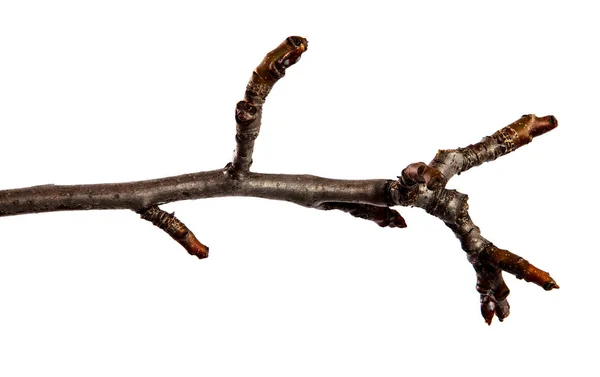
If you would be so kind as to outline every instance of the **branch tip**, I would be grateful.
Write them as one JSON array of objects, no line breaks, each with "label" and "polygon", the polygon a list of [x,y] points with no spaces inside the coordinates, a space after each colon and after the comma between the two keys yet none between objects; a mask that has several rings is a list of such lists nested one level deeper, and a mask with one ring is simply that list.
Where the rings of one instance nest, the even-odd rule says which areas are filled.
[{"label": "branch tip", "polygon": [[297,36],[292,36],[287,38],[276,48],[267,54],[262,63],[257,67],[255,71],[259,77],[267,83],[272,85],[285,75],[286,69],[298,62],[301,56],[308,49],[308,42],[305,38]]},{"label": "branch tip", "polygon": [[539,118],[532,114],[528,115],[524,115],[524,117],[531,117],[530,121],[528,125],[529,131],[532,137],[536,137],[541,135],[554,129],[558,126],[558,121],[554,116],[550,115]]},{"label": "branch tip", "polygon": [[428,165],[423,162],[418,162],[409,165],[403,170],[401,176],[404,180],[404,183],[410,186],[421,183],[424,183],[429,190],[437,190],[445,186],[446,180],[442,173],[437,169]]},{"label": "branch tip", "polygon": [[545,284],[544,283],[543,289],[547,291],[549,291],[553,289],[560,289],[560,286],[553,280],[555,279],[550,278],[550,281]]}]

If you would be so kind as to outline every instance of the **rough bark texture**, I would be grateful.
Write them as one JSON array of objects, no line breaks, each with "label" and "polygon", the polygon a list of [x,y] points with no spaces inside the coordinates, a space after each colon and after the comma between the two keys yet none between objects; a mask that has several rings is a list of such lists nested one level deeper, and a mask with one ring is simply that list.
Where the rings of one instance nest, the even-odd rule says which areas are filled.
[{"label": "rough bark texture", "polygon": [[506,299],[509,293],[501,272],[505,271],[529,282],[533,282],[547,290],[559,287],[548,273],[537,268],[522,258],[506,250],[500,249],[480,235],[480,230],[471,219],[468,212],[467,195],[445,188],[446,183],[453,176],[488,161],[492,161],[530,142],[534,137],[553,129],[557,126],[557,121],[552,115],[539,118],[534,115],[523,115],[520,119],[490,136],[484,137],[481,142],[454,150],[440,150],[429,165],[422,162],[411,164],[404,170],[393,190],[395,204],[406,206],[416,206],[424,209],[430,214],[439,218],[455,233],[475,270],[477,277],[477,289],[481,296],[481,312],[486,322],[490,325],[495,313],[501,322],[509,313],[509,305]]},{"label": "rough bark texture", "polygon": [[483,237],[468,213],[467,195],[445,187],[453,176],[485,162],[493,160],[531,142],[533,138],[551,130],[558,125],[554,116],[537,117],[533,115],[526,115],[478,143],[453,150],[440,150],[431,163],[417,162],[406,167],[397,180],[378,179],[366,180],[339,180],[307,175],[265,174],[250,172],[254,143],[259,134],[264,102],[275,83],[285,75],[287,69],[298,61],[309,45],[306,39],[292,36],[288,38],[266,56],[252,74],[243,99],[236,105],[236,149],[231,163],[222,169],[151,180],[123,183],[61,186],[47,185],[0,191],[0,216],[59,211],[101,209],[128,209],[139,213],[145,219],[162,229],[185,248],[192,255],[202,258],[208,257],[208,250],[180,220],[159,208],[160,204],[183,200],[231,196],[245,196],[288,201],[302,206],[323,210],[339,210],[359,218],[370,220],[383,227],[406,227],[406,222],[393,206],[415,206],[440,219],[455,233],[477,275],[477,290],[481,296],[481,313],[489,325],[495,314],[501,321],[509,315],[508,290],[502,276],[502,270],[549,290],[559,287],[548,273],[537,268],[519,256],[499,248]]},{"label": "rough bark texture", "polygon": [[162,210],[156,205],[143,209],[138,212],[142,219],[149,221],[163,230],[184,247],[188,253],[201,259],[208,257],[209,248],[201,243],[189,229],[178,219],[172,214],[170,214]]}]

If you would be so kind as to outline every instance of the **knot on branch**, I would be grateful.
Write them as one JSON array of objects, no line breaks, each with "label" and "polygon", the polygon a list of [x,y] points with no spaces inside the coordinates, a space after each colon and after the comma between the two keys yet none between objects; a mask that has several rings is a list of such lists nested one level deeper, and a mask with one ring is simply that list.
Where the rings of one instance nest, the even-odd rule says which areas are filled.
[{"label": "knot on branch", "polygon": [[443,174],[437,169],[428,165],[423,162],[418,162],[409,165],[402,171],[400,179],[401,178],[403,185],[410,186],[416,185],[423,182],[429,190],[436,190],[446,186],[447,181]]}]

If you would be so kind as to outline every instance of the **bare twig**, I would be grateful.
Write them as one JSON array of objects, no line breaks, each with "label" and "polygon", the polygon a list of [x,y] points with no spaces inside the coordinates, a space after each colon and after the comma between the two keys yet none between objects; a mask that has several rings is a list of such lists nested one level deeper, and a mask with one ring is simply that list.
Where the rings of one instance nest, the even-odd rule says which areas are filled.
[{"label": "bare twig", "polygon": [[254,141],[258,136],[260,130],[262,114],[262,106],[275,83],[285,76],[285,70],[300,60],[301,54],[308,48],[308,41],[300,37],[292,36],[283,41],[276,49],[268,53],[252,74],[247,86],[244,99],[236,105],[236,120],[237,126],[236,141],[237,145],[232,162],[228,171],[234,178],[239,179],[248,172],[252,161],[252,155],[254,147]]},{"label": "bare twig", "polygon": [[554,116],[539,117],[527,115],[476,144],[453,150],[440,150],[431,163],[418,162],[408,165],[397,180],[378,179],[366,180],[337,180],[308,175],[266,174],[250,172],[255,139],[260,131],[263,103],[274,84],[285,75],[286,69],[298,61],[309,45],[305,38],[290,37],[267,55],[252,74],[243,99],[236,105],[236,148],[232,162],[222,169],[151,180],[123,183],[66,186],[48,185],[0,191],[0,216],[59,211],[102,209],[126,209],[138,212],[142,218],[161,228],[183,246],[191,254],[201,258],[208,257],[208,250],[180,220],[159,208],[161,204],[184,200],[231,196],[245,196],[287,201],[306,207],[324,210],[340,210],[353,216],[373,221],[380,226],[405,228],[406,224],[400,213],[390,207],[399,205],[420,207],[441,220],[455,233],[475,270],[477,278],[477,289],[481,296],[481,311],[486,322],[490,324],[495,314],[501,321],[510,313],[507,298],[509,291],[502,277],[502,270],[550,290],[559,287],[548,273],[537,268],[519,256],[497,247],[481,236],[479,228],[472,221],[468,212],[467,195],[446,188],[447,182],[455,175],[511,152],[558,125]]},{"label": "bare twig", "polygon": [[468,213],[467,195],[445,188],[445,184],[456,174],[488,161],[492,161],[530,142],[534,138],[557,127],[557,121],[552,115],[539,118],[534,115],[524,115],[517,121],[475,144],[455,150],[445,150],[439,151],[433,161],[428,165],[422,162],[409,165],[403,172],[399,180],[395,185],[394,202],[399,205],[408,206],[416,206],[441,219],[455,234],[461,242],[463,250],[467,252],[468,259],[474,267],[477,275],[477,289],[481,296],[481,310],[486,323],[491,324],[494,312],[501,321],[509,314],[509,306],[506,300],[509,292],[500,271],[506,271],[526,280],[537,284],[548,290],[559,287],[548,273],[537,268],[522,258],[506,250],[499,249],[481,235],[480,230],[473,222]]},{"label": "bare twig", "polygon": [[201,243],[189,229],[179,220],[173,215],[161,210],[158,206],[154,205],[138,211],[142,219],[150,221],[154,225],[162,229],[185,248],[188,253],[202,259],[208,257],[209,248]]}]

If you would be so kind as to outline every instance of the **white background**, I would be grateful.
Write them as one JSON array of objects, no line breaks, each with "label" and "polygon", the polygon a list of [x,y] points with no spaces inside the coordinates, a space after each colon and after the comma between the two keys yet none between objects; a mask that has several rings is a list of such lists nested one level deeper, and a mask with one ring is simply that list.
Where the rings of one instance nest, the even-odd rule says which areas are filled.
[{"label": "white background", "polygon": [[453,234],[438,220],[417,209],[399,209],[408,222],[408,229],[384,229],[341,213],[314,211],[287,203],[248,198],[228,198],[166,204],[212,249],[210,258],[198,262],[161,231],[127,211],[97,211],[15,216],[0,219],[0,376],[356,376],[499,375],[598,376],[598,245],[597,162],[599,85],[598,14],[591,2],[430,2],[305,3],[253,1],[234,3],[131,1],[69,2],[2,1],[0,7],[0,189],[50,183],[69,184],[140,180],[224,167],[234,149],[234,105],[241,97],[253,67],[288,35],[302,35],[310,41],[309,50],[276,86],[266,104],[262,130],[256,144],[254,171],[277,173],[304,173],[336,178],[395,178],[408,163],[431,160],[438,148],[454,148],[476,142],[527,113],[556,116],[560,127],[516,152],[453,179],[449,186],[469,194],[471,213],[485,237],[552,273],[562,289],[548,292],[507,275],[512,311],[507,321],[487,327],[480,315],[474,274]]}]

